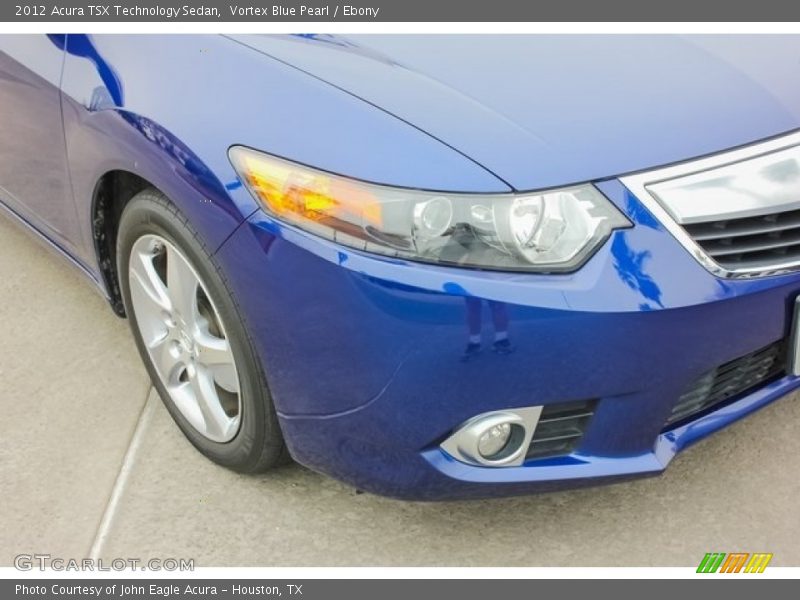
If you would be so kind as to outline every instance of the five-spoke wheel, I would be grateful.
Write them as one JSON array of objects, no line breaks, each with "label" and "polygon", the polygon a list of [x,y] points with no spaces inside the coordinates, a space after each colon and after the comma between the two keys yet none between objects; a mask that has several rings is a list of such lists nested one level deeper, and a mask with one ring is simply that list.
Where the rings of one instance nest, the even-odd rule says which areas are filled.
[{"label": "five-spoke wheel", "polygon": [[138,348],[155,387],[172,417],[191,443],[206,456],[218,463],[241,472],[259,472],[288,460],[288,455],[261,361],[223,270],[192,225],[161,192],[148,188],[133,197],[122,212],[117,237],[117,270],[124,304]]},{"label": "five-spoke wheel", "polygon": [[219,442],[230,441],[237,432],[241,410],[236,364],[218,314],[195,270],[184,255],[170,242],[156,235],[144,235],[134,243],[129,264],[129,282],[132,301],[141,333],[151,358],[174,403],[191,425],[209,439]]}]

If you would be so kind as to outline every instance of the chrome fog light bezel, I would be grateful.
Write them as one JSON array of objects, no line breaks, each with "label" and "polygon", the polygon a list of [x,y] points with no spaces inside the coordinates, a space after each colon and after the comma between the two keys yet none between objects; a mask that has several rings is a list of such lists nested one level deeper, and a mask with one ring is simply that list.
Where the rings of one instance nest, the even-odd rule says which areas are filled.
[{"label": "chrome fog light bezel", "polygon": [[[458,427],[440,446],[443,451],[457,460],[469,464],[488,467],[505,467],[518,466],[523,463],[543,407],[537,406],[487,412],[473,417]],[[496,455],[485,457],[479,452],[479,442],[482,435],[497,425],[510,424],[511,432],[508,442]]]}]

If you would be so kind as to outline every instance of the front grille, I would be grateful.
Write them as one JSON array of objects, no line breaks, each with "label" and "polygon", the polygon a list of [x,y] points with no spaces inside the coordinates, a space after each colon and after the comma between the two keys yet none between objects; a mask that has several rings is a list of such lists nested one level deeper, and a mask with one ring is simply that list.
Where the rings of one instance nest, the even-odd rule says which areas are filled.
[{"label": "front grille", "polygon": [[747,278],[767,276],[800,270],[800,131],[723,152],[645,172],[622,177],[621,181],[662,225],[707,269],[716,275],[728,278]]},{"label": "front grille", "polygon": [[782,340],[754,352],[724,364],[704,374],[681,396],[673,408],[666,425],[669,426],[719,406],[726,401],[750,392],[761,386],[786,374],[787,344]]},{"label": "front grille", "polygon": [[541,414],[525,458],[541,458],[569,454],[577,448],[594,413],[596,404],[596,400],[590,400],[549,405],[544,407]]},{"label": "front grille", "polygon": [[800,262],[800,209],[751,217],[730,219],[683,225],[689,235],[719,265],[729,270],[750,269],[767,269],[777,264]]}]

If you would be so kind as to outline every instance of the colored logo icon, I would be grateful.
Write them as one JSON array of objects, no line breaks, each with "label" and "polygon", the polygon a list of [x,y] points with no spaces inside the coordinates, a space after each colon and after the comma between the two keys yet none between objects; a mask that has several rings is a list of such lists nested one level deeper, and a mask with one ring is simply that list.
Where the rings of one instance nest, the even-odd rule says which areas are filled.
[{"label": "colored logo icon", "polygon": [[704,557],[701,561],[696,571],[698,573],[763,573],[773,557],[773,553],[706,553]]}]

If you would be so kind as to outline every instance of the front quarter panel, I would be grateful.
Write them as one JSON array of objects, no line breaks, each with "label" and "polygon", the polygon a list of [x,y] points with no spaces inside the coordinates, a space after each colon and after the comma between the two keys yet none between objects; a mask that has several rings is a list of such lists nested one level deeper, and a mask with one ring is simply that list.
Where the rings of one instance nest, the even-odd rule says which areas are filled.
[{"label": "front quarter panel", "polygon": [[[91,223],[91,201],[98,178],[108,170],[121,169],[137,173],[164,191],[191,221],[212,250],[218,247],[244,218],[258,208],[248,193],[243,189],[226,156],[229,146],[240,143],[319,168],[371,181],[409,187],[476,192],[501,192],[509,188],[480,166],[408,124],[329,85],[220,36],[100,36],[69,35],[63,82],[65,125],[76,200],[85,223]],[[86,249],[92,247],[91,230],[84,231]]]}]

